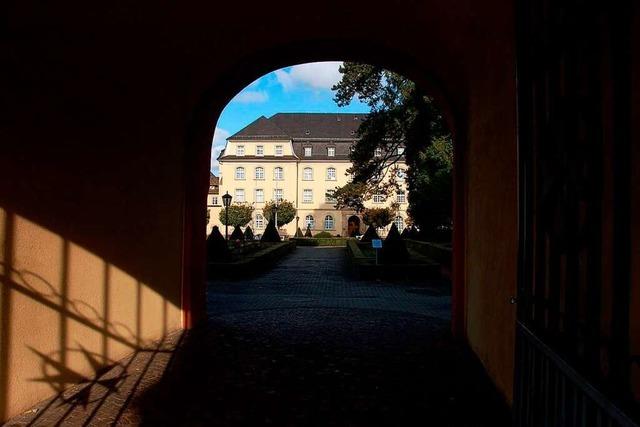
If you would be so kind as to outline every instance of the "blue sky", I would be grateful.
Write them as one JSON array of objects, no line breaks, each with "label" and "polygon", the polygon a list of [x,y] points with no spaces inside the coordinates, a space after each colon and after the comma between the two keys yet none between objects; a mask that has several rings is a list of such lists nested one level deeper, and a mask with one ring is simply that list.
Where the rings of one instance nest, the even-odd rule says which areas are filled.
[{"label": "blue sky", "polygon": [[333,92],[330,87],[339,81],[340,75],[338,68],[342,62],[317,62],[288,67],[266,74],[249,85],[233,98],[223,111],[216,125],[212,151],[211,168],[212,172],[218,174],[218,164],[216,159],[226,142],[226,138],[235,133],[262,115],[269,117],[279,112],[352,112],[361,113],[370,111],[368,106],[355,100],[347,107],[339,108],[333,100]]}]

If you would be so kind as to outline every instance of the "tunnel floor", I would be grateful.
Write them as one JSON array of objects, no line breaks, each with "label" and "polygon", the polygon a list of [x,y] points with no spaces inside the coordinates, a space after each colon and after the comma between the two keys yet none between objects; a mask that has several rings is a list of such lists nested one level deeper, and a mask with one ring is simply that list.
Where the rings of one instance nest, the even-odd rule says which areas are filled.
[{"label": "tunnel floor", "polygon": [[510,424],[509,411],[473,356],[450,338],[450,285],[447,281],[407,282],[353,281],[345,275],[344,248],[300,247],[268,272],[248,280],[210,282],[208,289],[208,325],[199,329],[171,334],[155,351],[139,352],[89,384],[81,385],[61,396],[42,404],[12,421],[8,425],[90,425],[129,424],[152,425],[279,426],[497,426]]}]

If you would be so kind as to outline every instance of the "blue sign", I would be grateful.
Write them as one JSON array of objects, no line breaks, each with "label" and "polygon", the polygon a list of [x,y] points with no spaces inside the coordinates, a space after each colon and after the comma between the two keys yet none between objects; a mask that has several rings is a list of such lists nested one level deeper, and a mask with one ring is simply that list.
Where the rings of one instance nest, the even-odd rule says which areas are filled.
[{"label": "blue sign", "polygon": [[381,249],[382,247],[382,240],[380,239],[372,239],[372,247],[375,249]]}]

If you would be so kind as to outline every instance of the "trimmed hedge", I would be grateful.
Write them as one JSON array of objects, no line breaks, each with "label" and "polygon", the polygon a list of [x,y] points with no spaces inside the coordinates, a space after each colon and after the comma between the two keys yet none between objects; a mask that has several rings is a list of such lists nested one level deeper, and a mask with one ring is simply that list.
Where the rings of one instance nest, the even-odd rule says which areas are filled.
[{"label": "trimmed hedge", "polygon": [[425,242],[408,239],[405,242],[408,248],[428,257],[445,266],[450,267],[452,258],[452,249],[449,247],[429,242]]},{"label": "trimmed hedge", "polygon": [[323,238],[307,237],[299,238],[295,237],[288,240],[295,241],[297,246],[329,246],[344,247],[350,239],[341,237],[342,238]]},{"label": "trimmed hedge", "polygon": [[333,236],[332,234],[326,231],[322,231],[320,232],[315,234],[313,237],[318,238],[332,238]]},{"label": "trimmed hedge", "polygon": [[370,243],[367,245],[352,239],[347,242],[346,255],[350,273],[357,279],[361,279],[384,278],[389,280],[393,280],[409,278],[414,279],[423,279],[436,278],[440,277],[440,265],[422,256],[420,261],[414,257],[410,258],[408,263],[396,264],[383,264],[381,261],[377,266],[375,260],[375,256],[368,256],[371,251],[364,252],[363,248],[369,248]]},{"label": "trimmed hedge", "polygon": [[221,278],[230,279],[238,279],[257,274],[269,269],[284,256],[295,249],[296,245],[290,241],[275,243],[266,243],[264,248],[255,252],[248,254],[241,259],[233,262],[209,262],[207,274],[209,279]]}]

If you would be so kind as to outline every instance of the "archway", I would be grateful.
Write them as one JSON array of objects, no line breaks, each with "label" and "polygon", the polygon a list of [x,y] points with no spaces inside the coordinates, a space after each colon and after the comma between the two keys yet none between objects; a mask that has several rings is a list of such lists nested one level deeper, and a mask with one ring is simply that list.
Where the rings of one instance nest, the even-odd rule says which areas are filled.
[{"label": "archway", "polygon": [[348,218],[347,235],[347,236],[354,237],[358,234],[360,234],[360,227],[361,223],[360,219],[357,215],[353,215]]},{"label": "archway", "polygon": [[[456,225],[453,235],[452,310],[452,330],[456,336],[463,337],[465,333],[464,304],[464,259],[460,256],[464,243],[465,227],[464,212],[465,200],[463,182],[463,147],[459,141],[463,141],[466,131],[464,115],[446,96],[446,90],[439,85],[430,70],[418,64],[415,59],[396,49],[368,41],[360,41],[352,46],[342,44],[338,46],[330,39],[308,42],[304,46],[297,44],[262,50],[260,55],[254,55],[212,84],[211,88],[202,98],[192,124],[192,133],[189,140],[186,170],[191,171],[186,181],[189,187],[185,202],[186,218],[186,230],[184,251],[186,260],[183,281],[183,291],[184,323],[186,327],[192,327],[204,318],[204,273],[202,267],[205,258],[202,234],[202,222],[197,215],[206,197],[201,177],[209,174],[209,161],[213,131],[210,117],[218,117],[227,103],[243,88],[257,78],[276,69],[294,64],[318,61],[333,61],[337,59],[375,64],[404,75],[412,80],[434,99],[439,107],[450,130],[454,141],[453,198],[452,216]],[[201,192],[192,192],[195,187]]]}]

